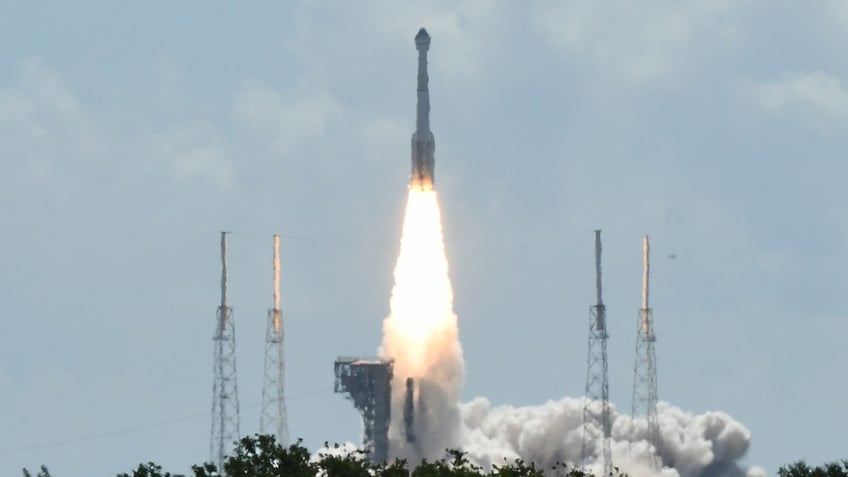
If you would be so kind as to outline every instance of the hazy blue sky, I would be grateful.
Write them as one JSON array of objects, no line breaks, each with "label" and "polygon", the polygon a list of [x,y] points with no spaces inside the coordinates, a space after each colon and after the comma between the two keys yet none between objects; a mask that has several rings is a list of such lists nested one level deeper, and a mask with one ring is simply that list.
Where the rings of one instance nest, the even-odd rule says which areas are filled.
[{"label": "hazy blue sky", "polygon": [[653,296],[661,399],[694,412],[723,409],[752,429],[753,444],[746,462],[769,469],[800,457],[814,463],[845,457],[846,381],[848,227],[845,148],[848,144],[848,3],[841,1],[586,1],[550,2],[245,2],[225,7],[204,2],[6,2],[0,8],[0,280],[4,327],[0,342],[0,475],[45,463],[58,475],[113,475],[151,459],[179,472],[208,458],[212,336],[219,289],[218,232],[231,230],[231,297],[236,322],[243,435],[258,431],[265,315],[271,304],[271,234],[282,233],[283,305],[287,329],[289,428],[309,444],[359,439],[359,417],[348,402],[332,392],[332,362],[338,354],[375,354],[388,304],[409,170],[409,140],[414,126],[416,54],[412,38],[422,25],[431,32],[432,127],[436,138],[436,173],[466,364],[465,399],[484,395],[496,403],[531,404],[584,391],[588,308],[593,299],[593,228],[603,228],[605,292],[610,323],[611,395],[618,409],[629,410],[641,267],[641,234],[651,233],[654,253]]}]

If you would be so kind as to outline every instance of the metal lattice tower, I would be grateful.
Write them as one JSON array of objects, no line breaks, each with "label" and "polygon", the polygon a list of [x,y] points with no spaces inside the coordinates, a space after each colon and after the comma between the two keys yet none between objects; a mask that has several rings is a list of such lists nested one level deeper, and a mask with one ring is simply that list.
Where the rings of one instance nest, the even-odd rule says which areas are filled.
[{"label": "metal lattice tower", "polygon": [[260,433],[274,435],[280,445],[286,446],[288,442],[287,418],[284,391],[285,368],[283,319],[280,307],[280,259],[279,252],[280,236],[275,234],[274,238],[273,261],[273,292],[274,308],[268,311],[265,346],[264,377],[262,395],[262,412],[260,422]]},{"label": "metal lattice tower", "polygon": [[[657,469],[661,465],[658,453],[660,446],[660,436],[657,412],[657,375],[655,349],[656,338],[654,332],[652,309],[649,306],[649,277],[650,273],[649,248],[649,240],[647,234],[643,240],[643,273],[642,306],[639,312],[636,347],[632,404],[632,412],[631,416],[634,421],[631,433],[635,433],[635,420],[637,416],[641,416],[646,420],[647,426],[645,438],[653,445],[655,450],[650,465]],[[631,442],[637,437],[632,434]]]},{"label": "metal lattice tower", "polygon": [[611,475],[613,469],[610,439],[611,433],[611,419],[609,401],[608,370],[607,341],[609,336],[607,331],[605,307],[602,300],[601,261],[601,230],[595,230],[596,304],[590,307],[589,333],[588,343],[587,372],[583,418],[582,462],[585,467],[590,456],[594,454],[593,436],[589,436],[590,422],[599,419],[601,423],[602,433],[602,454],[604,469],[604,475]]},{"label": "metal lattice tower", "polygon": [[213,337],[214,349],[213,379],[212,420],[210,439],[210,448],[211,460],[221,471],[226,455],[240,437],[239,428],[239,406],[236,373],[235,342],[235,330],[231,307],[228,304],[227,239],[227,232],[221,232],[221,255],[222,265],[221,288],[221,302],[217,311],[216,331]]}]

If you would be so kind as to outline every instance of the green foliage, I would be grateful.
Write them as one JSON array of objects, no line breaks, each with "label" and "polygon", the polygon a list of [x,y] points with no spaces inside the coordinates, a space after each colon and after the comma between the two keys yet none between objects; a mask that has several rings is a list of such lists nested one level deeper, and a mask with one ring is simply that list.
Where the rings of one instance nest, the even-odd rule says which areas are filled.
[{"label": "green foliage", "polygon": [[[36,477],[51,477],[51,475],[48,470],[46,466],[42,465],[39,472]],[[32,477],[30,472],[25,468],[23,470],[22,468],[23,476],[26,477]]]},{"label": "green foliage", "polygon": [[433,462],[424,461],[412,471],[412,477],[477,477],[482,476],[482,468],[474,465],[468,459],[466,453],[456,450],[449,450],[448,448],[446,458]]},{"label": "green foliage", "polygon": [[147,464],[139,464],[138,468],[131,474],[122,473],[116,477],[176,477],[167,472],[163,473],[162,471],[162,467],[152,462],[148,462]]},{"label": "green foliage", "polygon": [[[370,477],[374,474],[370,473],[375,467],[367,460],[364,452],[357,450],[353,454],[341,456],[333,454],[319,455],[318,467],[325,472],[326,477]],[[339,448],[337,443],[334,448]]]},{"label": "green foliage", "polygon": [[[490,475],[501,477],[544,477],[544,471],[537,468],[534,463],[527,465],[522,459],[516,459],[514,463],[501,466],[493,465],[493,469]],[[557,470],[555,466],[553,470]]]},{"label": "green foliage", "polygon": [[[594,474],[592,474],[583,469],[566,464],[568,463],[557,462],[551,470],[553,471],[555,475],[563,477],[593,477]],[[614,470],[609,473],[608,477],[627,477],[627,474],[620,472],[619,467],[614,467]]]},{"label": "green foliage", "polygon": [[[294,444],[286,448],[278,444],[273,435],[257,435],[253,437],[246,437],[241,440],[235,450],[234,454],[226,459],[223,465],[225,474],[229,477],[315,477],[318,466],[310,461],[309,451],[303,446],[300,439]],[[214,465],[208,463],[203,466],[192,466],[195,477],[211,477],[219,475]]]},{"label": "green foliage", "polygon": [[[286,448],[282,446],[270,435],[256,435],[241,439],[232,455],[223,464],[226,477],[313,477],[320,475],[327,477],[545,477],[545,472],[533,463],[527,463],[520,459],[495,466],[488,472],[471,462],[466,452],[447,449],[444,458],[432,462],[425,460],[411,470],[406,460],[400,459],[387,463],[375,464],[368,460],[366,453],[360,450],[348,453],[333,452],[319,455],[315,462],[300,440]],[[140,466],[132,475],[122,474],[117,477],[177,477],[162,471],[161,467],[149,462]],[[560,477],[593,477],[588,473],[563,463],[559,463],[551,469],[551,474]],[[199,466],[192,466],[194,477],[221,477],[219,471],[214,464],[208,463]],[[619,474],[606,477],[627,477],[623,474]],[[337,443],[334,449],[340,449]]]},{"label": "green foliage", "polygon": [[[533,463],[527,463],[519,459],[494,467],[488,472],[471,462],[466,452],[447,449],[444,458],[434,461],[425,460],[411,470],[407,460],[400,459],[387,463],[375,464],[368,460],[365,452],[358,450],[351,453],[341,454],[337,452],[319,454],[317,460],[311,461],[309,452],[299,440],[287,448],[281,446],[269,434],[243,438],[232,455],[224,463],[225,474],[229,477],[276,477],[280,476],[309,477],[320,475],[327,477],[545,477],[545,472]],[[562,463],[551,469],[557,477],[593,477],[588,473]],[[214,465],[206,463],[203,467],[193,466],[194,477],[212,477],[220,475]],[[340,449],[337,443],[334,449]],[[622,473],[617,476],[625,477]]]},{"label": "green foliage", "polygon": [[407,461],[404,459],[396,459],[394,462],[386,464],[381,464],[375,467],[375,476],[386,477],[409,477],[410,474]]},{"label": "green foliage", "polygon": [[[447,449],[444,458],[434,461],[425,461],[411,469],[406,460],[398,459],[393,462],[378,464],[371,463],[364,452],[360,450],[344,454],[334,452],[318,455],[316,460],[312,460],[310,452],[303,445],[301,440],[287,447],[283,447],[270,435],[256,435],[241,439],[231,456],[225,460],[223,474],[229,477],[312,477],[319,475],[326,477],[543,477],[547,476],[566,477],[594,477],[591,473],[565,463],[558,463],[551,468],[543,469],[519,459],[510,462],[505,459],[503,465],[493,465],[491,470],[487,471],[471,462],[466,452]],[[803,460],[781,467],[778,473],[779,477],[848,477],[848,459],[811,468]],[[161,467],[151,462],[140,466],[131,474],[120,474],[116,477],[179,477],[169,473],[163,473]],[[218,477],[222,475],[214,464],[208,463],[199,466],[192,466],[194,477]],[[628,477],[616,468],[608,477]],[[51,477],[44,466],[36,477]],[[33,477],[25,468],[23,477]]]},{"label": "green foliage", "polygon": [[[310,454],[300,440],[287,448],[280,446],[272,436],[258,435],[242,439],[235,450],[234,454],[224,462],[224,472],[229,477],[276,477],[280,476],[309,477],[320,475],[329,477],[544,477],[544,472],[533,464],[528,464],[520,460],[495,467],[489,472],[471,462],[465,452],[448,449],[443,459],[430,462],[425,460],[411,471],[406,460],[398,459],[390,463],[374,464],[368,460],[366,454],[360,450],[345,454],[333,453],[319,454],[316,461],[310,461]],[[194,477],[214,477],[220,475],[214,465],[208,463],[203,466],[193,466]],[[562,471],[559,475],[563,477],[591,477],[578,469],[569,469],[564,464],[559,467]],[[143,475],[131,477],[149,477]]]},{"label": "green foliage", "polygon": [[[326,477],[543,477],[550,475],[561,477],[594,477],[591,473],[564,463],[558,463],[546,472],[532,463],[527,463],[520,459],[494,466],[487,472],[470,461],[466,452],[448,449],[444,458],[431,462],[424,460],[421,464],[410,470],[408,462],[402,458],[389,463],[374,464],[369,461],[364,451],[359,450],[345,454],[333,453],[319,454],[317,461],[312,461],[310,452],[303,445],[301,439],[286,448],[276,442],[274,435],[257,435],[241,439],[231,456],[226,459],[223,465],[226,477],[313,477],[320,475]],[[811,467],[802,460],[782,466],[778,471],[778,477],[848,477],[848,459]],[[116,477],[180,477],[175,474],[163,472],[162,467],[152,462],[137,466],[131,474],[123,473]],[[192,466],[194,477],[218,477],[222,475],[213,463]],[[52,477],[47,468],[42,465],[36,477]],[[616,468],[608,477],[628,477]],[[23,477],[34,477],[27,469],[23,469]]]},{"label": "green foliage", "polygon": [[848,460],[843,460],[839,462],[834,462],[811,468],[802,460],[794,463],[783,466],[778,470],[779,477],[848,477]]}]

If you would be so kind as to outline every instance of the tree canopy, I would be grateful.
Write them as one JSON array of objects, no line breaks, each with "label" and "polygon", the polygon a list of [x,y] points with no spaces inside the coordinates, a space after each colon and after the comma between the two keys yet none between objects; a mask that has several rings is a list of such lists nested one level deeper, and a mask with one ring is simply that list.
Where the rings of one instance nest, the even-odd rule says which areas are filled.
[{"label": "tree canopy", "polygon": [[[425,461],[412,468],[406,460],[398,459],[389,463],[376,464],[369,461],[365,452],[360,450],[352,452],[330,452],[313,457],[301,440],[287,447],[280,445],[272,435],[256,435],[241,439],[231,456],[227,457],[223,464],[223,473],[212,463],[192,466],[193,477],[284,477],[392,477],[592,477],[590,473],[564,463],[559,463],[551,469],[542,469],[519,459],[494,466],[487,470],[473,464],[465,452],[447,449],[444,458],[431,462]],[[778,477],[848,477],[848,459],[811,467],[802,460],[781,467],[778,471]],[[182,475],[163,471],[162,467],[152,462],[139,464],[131,473],[121,473],[116,477],[185,477]],[[36,477],[51,477],[50,471],[42,465]],[[608,477],[627,477],[617,470]],[[34,477],[27,469],[23,469],[23,477]]]},{"label": "tree canopy", "polygon": [[[313,477],[317,475],[331,477],[545,477],[544,470],[521,460],[506,462],[487,471],[471,463],[466,453],[456,450],[447,450],[444,458],[434,461],[425,461],[412,468],[406,460],[398,459],[392,462],[376,464],[368,460],[365,452],[359,450],[352,452],[330,452],[313,457],[300,440],[287,447],[281,446],[272,435],[256,435],[241,439],[231,456],[227,457],[223,464],[223,474],[230,477]],[[160,466],[151,462],[139,465],[132,473],[121,473],[116,477],[179,477],[175,474],[164,472]],[[562,463],[549,470],[557,477],[590,477],[588,473]],[[193,477],[218,477],[222,474],[213,463],[192,466]],[[37,477],[51,477],[46,475]]]},{"label": "tree canopy", "polygon": [[844,460],[837,462],[828,463],[820,466],[812,467],[808,466],[803,460],[783,466],[778,470],[779,477],[848,477],[848,460]]}]

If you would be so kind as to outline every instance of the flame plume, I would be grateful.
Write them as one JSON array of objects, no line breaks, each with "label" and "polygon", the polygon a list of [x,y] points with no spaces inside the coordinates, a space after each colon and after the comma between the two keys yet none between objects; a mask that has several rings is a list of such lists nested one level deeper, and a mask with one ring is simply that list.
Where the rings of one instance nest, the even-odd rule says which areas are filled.
[{"label": "flame plume", "polygon": [[416,434],[420,437],[414,445],[405,443],[402,419],[392,419],[390,434],[393,455],[410,459],[440,457],[445,447],[456,444],[460,425],[458,401],[463,379],[463,361],[457,326],[457,317],[453,310],[453,296],[443,238],[439,206],[436,192],[431,190],[410,189],[403,227],[400,252],[394,272],[395,281],[390,302],[390,313],[383,323],[384,337],[380,352],[383,357],[395,359],[392,404],[394,413],[403,407],[406,378],[415,379],[416,412],[415,417]]}]

